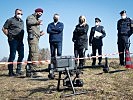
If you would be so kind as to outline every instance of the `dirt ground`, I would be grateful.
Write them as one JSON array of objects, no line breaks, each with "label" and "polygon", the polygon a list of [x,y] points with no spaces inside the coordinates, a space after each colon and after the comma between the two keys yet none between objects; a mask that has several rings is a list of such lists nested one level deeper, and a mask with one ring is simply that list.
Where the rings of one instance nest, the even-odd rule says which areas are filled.
[{"label": "dirt ground", "polygon": [[[117,59],[110,59],[109,61],[110,69],[109,73],[103,73],[103,72],[102,68],[88,68],[83,70],[83,74],[80,75],[80,78],[83,79],[84,83],[84,86],[82,87],[75,88],[77,93],[78,92],[84,91],[86,92],[85,94],[77,95],[69,97],[64,97],[60,98],[60,96],[62,96],[66,94],[72,93],[72,91],[70,90],[66,90],[61,84],[61,89],[65,89],[59,92],[56,90],[57,84],[58,73],[56,73],[56,79],[54,80],[49,80],[48,77],[48,73],[46,72],[41,72],[45,75],[43,77],[35,78],[28,78],[24,76],[20,77],[9,77],[7,76],[7,72],[6,65],[3,69],[3,66],[1,66],[0,71],[0,100],[133,100],[133,69],[127,69],[123,67],[125,66],[119,66],[117,62]],[[87,61],[86,65],[90,65],[90,61]],[[46,67],[48,67],[43,65],[42,68]]]}]

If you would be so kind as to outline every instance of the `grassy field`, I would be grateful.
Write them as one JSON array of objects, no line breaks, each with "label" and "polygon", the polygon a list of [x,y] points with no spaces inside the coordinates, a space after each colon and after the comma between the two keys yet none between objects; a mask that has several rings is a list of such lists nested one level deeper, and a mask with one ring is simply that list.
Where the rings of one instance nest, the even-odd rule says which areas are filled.
[{"label": "grassy field", "polygon": [[[117,60],[118,59],[110,59],[109,62],[110,68],[110,72],[108,73],[103,73],[102,68],[92,68],[84,69],[83,74],[80,75],[84,82],[84,86],[76,89],[77,92],[83,91],[87,91],[87,93],[70,97],[66,97],[60,98],[61,95],[71,93],[71,91],[69,90],[64,90],[60,92],[59,93],[56,89],[57,85],[57,79],[58,75],[56,72],[56,79],[54,80],[49,80],[47,77],[48,73],[47,72],[43,72],[44,76],[43,77],[35,78],[26,78],[25,76],[21,77],[8,77],[7,75],[7,71],[6,66],[1,66],[0,69],[0,100],[133,100],[133,69],[126,69],[123,67],[118,65]],[[91,61],[89,61],[91,60],[87,61],[86,65],[90,65]],[[62,89],[66,87],[61,86]],[[44,67],[44,64],[43,66],[40,67]]]}]

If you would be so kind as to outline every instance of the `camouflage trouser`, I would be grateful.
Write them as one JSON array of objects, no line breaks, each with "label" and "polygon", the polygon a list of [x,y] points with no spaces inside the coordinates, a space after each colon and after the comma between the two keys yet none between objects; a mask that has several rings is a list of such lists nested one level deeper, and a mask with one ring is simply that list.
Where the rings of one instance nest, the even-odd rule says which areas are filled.
[{"label": "camouflage trouser", "polygon": [[[39,57],[39,46],[38,48],[39,39],[35,37],[31,40],[29,38],[28,40],[29,50],[28,61],[34,61],[32,62],[37,61],[38,61]],[[31,63],[33,64],[28,64],[31,70],[35,70],[38,65],[35,63]]]}]

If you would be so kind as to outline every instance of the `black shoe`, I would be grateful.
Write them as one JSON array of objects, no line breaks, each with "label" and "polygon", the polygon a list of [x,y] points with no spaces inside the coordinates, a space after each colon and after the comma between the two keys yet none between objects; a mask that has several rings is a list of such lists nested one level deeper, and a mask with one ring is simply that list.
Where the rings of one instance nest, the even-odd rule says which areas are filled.
[{"label": "black shoe", "polygon": [[83,64],[79,64],[79,68],[78,66],[79,69],[83,69]]},{"label": "black shoe", "polygon": [[118,64],[121,66],[125,66],[125,64]]},{"label": "black shoe", "polygon": [[10,75],[8,76],[12,77],[17,75],[13,72],[8,74]]},{"label": "black shoe", "polygon": [[16,71],[16,75],[19,76],[24,75],[24,72],[20,71]]},{"label": "black shoe", "polygon": [[102,65],[101,61],[100,63],[99,61],[98,65]]},{"label": "black shoe", "polygon": [[95,66],[95,63],[92,63],[92,66]]},{"label": "black shoe", "polygon": [[43,77],[44,75],[42,73],[38,72],[33,72],[32,74],[31,72],[31,77],[34,78]]},{"label": "black shoe", "polygon": [[26,72],[26,77],[31,77],[32,76],[31,72]]}]

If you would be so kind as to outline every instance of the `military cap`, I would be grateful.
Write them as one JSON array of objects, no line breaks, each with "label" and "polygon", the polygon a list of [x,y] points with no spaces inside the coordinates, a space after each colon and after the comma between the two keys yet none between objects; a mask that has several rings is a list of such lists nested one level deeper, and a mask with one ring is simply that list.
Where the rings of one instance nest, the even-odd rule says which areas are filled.
[{"label": "military cap", "polygon": [[126,13],[126,11],[124,10],[120,12],[120,16],[121,15],[124,13]]},{"label": "military cap", "polygon": [[101,22],[101,20],[99,18],[95,18],[95,21]]},{"label": "military cap", "polygon": [[36,11],[34,12],[42,12],[43,14],[43,9],[39,8],[38,8],[34,10]]}]

